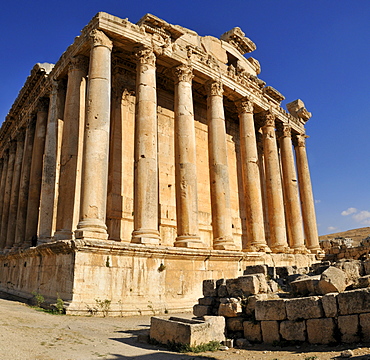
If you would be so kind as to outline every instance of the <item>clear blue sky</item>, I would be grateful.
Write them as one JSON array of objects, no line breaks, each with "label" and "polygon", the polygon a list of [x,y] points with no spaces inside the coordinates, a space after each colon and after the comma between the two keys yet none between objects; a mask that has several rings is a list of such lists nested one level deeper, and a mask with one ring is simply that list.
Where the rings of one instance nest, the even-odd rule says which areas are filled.
[{"label": "clear blue sky", "polygon": [[370,39],[370,0],[253,0],[222,1],[218,0],[127,1],[99,0],[20,1],[2,2],[0,6],[0,28],[2,35],[0,62],[0,122],[4,119],[34,64],[38,62],[56,62],[62,53],[97,12],[102,11],[136,22],[145,14],[149,12],[174,24],[178,24],[196,31],[201,35],[212,35],[218,37],[226,31],[238,25],[257,44],[257,50],[250,55],[259,60],[262,68],[260,78],[281,92],[286,98],[283,105],[298,98],[302,99],[313,116],[307,124],[307,145],[320,235],[370,225]]}]

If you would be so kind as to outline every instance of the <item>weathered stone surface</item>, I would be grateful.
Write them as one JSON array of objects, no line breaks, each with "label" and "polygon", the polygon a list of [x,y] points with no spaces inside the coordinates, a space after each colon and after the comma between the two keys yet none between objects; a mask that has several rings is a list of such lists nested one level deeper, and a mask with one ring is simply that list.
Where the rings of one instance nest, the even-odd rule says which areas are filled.
[{"label": "weathered stone surface", "polygon": [[338,294],[336,293],[328,293],[321,298],[321,302],[323,307],[325,317],[336,317],[338,313],[337,301],[336,298]]},{"label": "weathered stone surface", "polygon": [[325,294],[333,292],[340,292],[344,291],[347,285],[346,280],[346,274],[341,270],[334,267],[330,267],[322,273],[320,280],[318,284],[318,288],[321,294]]},{"label": "weathered stone surface", "polygon": [[230,298],[228,302],[221,302],[219,306],[218,313],[219,316],[230,317],[236,317],[242,312],[242,308],[240,300],[234,298]]},{"label": "weathered stone surface", "polygon": [[361,328],[362,338],[363,341],[368,341],[369,338],[370,340],[370,313],[359,314],[359,320]]},{"label": "weathered stone surface", "polygon": [[252,345],[250,343],[247,339],[243,338],[240,338],[235,340],[235,347],[238,348],[244,349]]},{"label": "weathered stone surface", "polygon": [[267,300],[272,295],[264,294],[257,294],[255,295],[249,296],[247,299],[247,303],[244,310],[246,315],[250,315],[255,312],[255,308],[257,300]]},{"label": "weathered stone surface", "polygon": [[306,339],[306,328],[305,321],[291,321],[287,320],[289,321],[282,321],[280,324],[280,333],[283,339],[289,341],[305,341]]},{"label": "weathered stone surface", "polygon": [[310,319],[306,321],[307,330],[308,342],[312,344],[327,344],[335,342],[336,340],[334,336],[335,324],[332,318],[323,318],[319,319]]},{"label": "weathered stone surface", "polygon": [[226,279],[220,279],[216,281],[217,295],[218,297],[222,298],[227,297],[229,296],[226,285]]},{"label": "weathered stone surface", "polygon": [[363,271],[362,269],[362,265],[361,261],[357,260],[349,259],[344,259],[339,261],[334,265],[337,267],[341,269],[346,275],[346,282],[347,286],[354,284],[357,284],[357,280],[361,275]]},{"label": "weathered stone surface", "polygon": [[370,285],[370,275],[365,275],[365,276],[358,278],[358,287],[363,288],[369,287]]},{"label": "weathered stone surface", "polygon": [[304,278],[301,278],[297,280],[291,282],[290,285],[293,293],[305,296],[307,296],[311,294],[317,294],[319,279],[320,281],[320,275],[315,275],[317,276],[312,276]]},{"label": "weathered stone surface", "polygon": [[261,325],[262,339],[264,343],[271,344],[276,341],[280,341],[279,326],[279,325],[278,321],[261,321]]},{"label": "weathered stone surface", "polygon": [[259,342],[262,340],[261,327],[260,323],[255,323],[251,321],[245,321],[243,322],[244,332],[244,336],[248,341],[255,342]]},{"label": "weathered stone surface", "polygon": [[236,332],[237,331],[243,331],[243,326],[244,318],[240,317],[231,317],[226,319],[226,327],[228,331]]},{"label": "weathered stone surface", "polygon": [[212,315],[212,308],[213,307],[204,305],[197,304],[193,306],[193,312],[194,316],[198,317],[202,317],[206,315]]},{"label": "weathered stone surface", "polygon": [[351,343],[360,341],[359,330],[359,320],[358,315],[347,315],[345,316],[338,316],[338,327],[341,334],[341,342],[347,343]]},{"label": "weathered stone surface", "polygon": [[265,275],[261,273],[262,274],[258,274],[252,275],[256,277],[259,284],[259,288],[257,293],[267,293],[269,291],[269,287],[267,282],[266,277]]},{"label": "weathered stone surface", "polygon": [[355,290],[351,291],[348,291],[338,294],[337,298],[339,315],[344,315],[357,314],[361,313],[370,312],[370,291],[369,287],[364,289]]},{"label": "weathered stone surface", "polygon": [[285,299],[280,299],[278,300],[265,300],[256,302],[255,312],[255,316],[257,320],[286,320],[286,316]]},{"label": "weathered stone surface", "polygon": [[364,274],[366,275],[370,275],[370,259],[366,259],[368,260],[363,261]]},{"label": "weathered stone surface", "polygon": [[245,275],[247,276],[242,276],[236,279],[226,279],[226,285],[228,293],[233,297],[246,297],[255,294],[259,293],[260,287],[261,286],[260,284],[259,277],[255,275]]},{"label": "weathered stone surface", "polygon": [[204,298],[199,298],[198,301],[199,305],[212,306],[213,306],[215,302],[215,298],[213,297],[202,297]]},{"label": "weathered stone surface", "polygon": [[216,285],[216,281],[214,280],[204,280],[203,283],[203,296],[206,297],[213,297],[217,296]]},{"label": "weathered stone surface", "polygon": [[289,321],[290,320],[306,319],[319,318],[323,316],[323,311],[320,298],[316,296],[311,296],[313,297],[308,297],[292,299],[288,299],[285,301],[287,317]]},{"label": "weathered stone surface", "polygon": [[250,265],[252,266],[247,266],[245,270],[244,271],[244,275],[260,274],[267,275],[267,265]]}]

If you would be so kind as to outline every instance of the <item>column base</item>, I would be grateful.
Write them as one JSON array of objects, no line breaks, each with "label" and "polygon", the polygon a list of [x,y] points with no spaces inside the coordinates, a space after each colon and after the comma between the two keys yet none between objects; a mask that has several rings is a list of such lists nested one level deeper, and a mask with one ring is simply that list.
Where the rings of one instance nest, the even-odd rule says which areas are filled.
[{"label": "column base", "polygon": [[306,247],[302,246],[299,247],[293,248],[290,249],[293,250],[294,255],[295,254],[309,254],[310,252]]},{"label": "column base", "polygon": [[248,252],[259,252],[270,253],[273,251],[265,244],[249,244],[251,245],[247,245],[244,249],[243,247],[243,251]]},{"label": "column base", "polygon": [[325,254],[325,251],[319,247],[314,247],[312,248],[308,248],[309,251],[313,254]]},{"label": "column base", "polygon": [[218,250],[229,250],[233,251],[236,250],[235,244],[233,243],[232,239],[224,238],[216,238],[213,240],[214,246],[213,244],[213,249]]},{"label": "column base", "polygon": [[142,244],[159,245],[160,243],[160,234],[158,230],[146,229],[142,229],[138,230],[134,230],[132,234],[132,237],[131,242],[133,243]]},{"label": "column base", "polygon": [[205,248],[205,244],[200,240],[200,237],[196,236],[195,236],[182,235],[177,237],[175,242],[174,245],[175,247],[194,248],[198,248],[200,249]]},{"label": "column base", "polygon": [[95,231],[90,230],[86,229],[77,229],[74,234],[76,239],[90,239],[107,240],[108,238],[108,234],[106,233]]},{"label": "column base", "polygon": [[271,249],[272,253],[279,253],[292,254],[293,252],[294,251],[287,246],[285,245],[278,245],[276,246],[271,246]]}]

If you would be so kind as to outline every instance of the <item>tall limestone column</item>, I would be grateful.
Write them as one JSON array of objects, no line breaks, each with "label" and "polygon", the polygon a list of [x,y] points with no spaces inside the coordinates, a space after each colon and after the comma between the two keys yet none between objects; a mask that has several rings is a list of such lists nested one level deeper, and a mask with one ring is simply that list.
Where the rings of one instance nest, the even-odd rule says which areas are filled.
[{"label": "tall limestone column", "polygon": [[35,133],[35,122],[30,118],[26,131],[25,140],[22,163],[20,183],[18,202],[17,213],[17,219],[15,227],[15,241],[12,249],[24,248],[31,245],[25,241],[25,237],[27,214],[27,209],[29,189],[30,178],[30,174]]},{"label": "tall limestone column", "polygon": [[137,51],[136,103],[135,124],[134,184],[134,230],[132,234],[132,243],[160,244],[160,235],[158,229],[158,204],[159,200],[158,187],[157,120],[156,72],[156,57],[151,48],[142,48]]},{"label": "tall limestone column", "polygon": [[261,251],[268,252],[271,250],[267,247],[264,226],[264,221],[260,174],[254,121],[253,110],[253,104],[247,97],[236,103],[239,115],[240,131],[240,148],[242,165],[243,183],[246,210],[247,230],[247,243],[244,250],[249,251]]},{"label": "tall limestone column", "polygon": [[100,239],[104,240],[108,238],[107,229],[105,222],[106,216],[106,205],[108,174],[109,141],[110,119],[111,77],[111,55],[113,44],[111,40],[102,32],[98,30],[93,30],[90,35],[91,44],[86,109],[86,113],[84,135],[84,144],[81,187],[80,221],[75,232],[75,238],[85,238]]},{"label": "tall limestone column", "polygon": [[45,147],[45,139],[47,123],[49,99],[45,98],[42,98],[38,105],[34,142],[32,152],[32,160],[31,165],[28,198],[26,223],[25,242],[27,246],[37,246],[37,241],[39,212],[42,176],[44,151]]},{"label": "tall limestone column", "polygon": [[20,183],[22,162],[23,158],[25,133],[24,129],[20,129],[20,131],[16,139],[16,151],[14,165],[13,177],[10,198],[9,216],[8,217],[7,230],[6,249],[9,250],[12,248],[15,240],[15,235],[17,214],[19,194],[19,189]]},{"label": "tall limestone column", "polygon": [[301,202],[303,222],[306,241],[306,247],[313,253],[317,253],[321,251],[319,244],[315,210],[310,174],[305,144],[305,139],[306,137],[303,133],[296,136],[294,145],[295,147],[298,176],[299,191]]},{"label": "tall limestone column", "polygon": [[283,179],[286,217],[286,221],[288,233],[289,244],[294,253],[307,253],[304,243],[303,226],[300,206],[297,177],[295,167],[291,135],[291,126],[287,124],[284,124],[282,130],[280,138],[280,148]]},{"label": "tall limestone column", "polygon": [[[0,225],[1,227],[1,222],[3,210],[4,198],[5,194],[5,190],[7,175],[8,164],[9,156],[9,150],[6,150],[3,155],[3,159],[2,157],[3,163],[3,167],[1,176],[0,195]],[[2,229],[0,227],[0,233]],[[0,250],[1,252],[1,247]]]},{"label": "tall limestone column", "polygon": [[277,145],[275,133],[275,116],[269,112],[264,113],[264,126],[262,127],[263,135],[263,142],[264,154],[266,187],[268,207],[268,211],[270,231],[271,250],[275,253],[284,253],[289,252],[287,241],[285,221],[284,210],[284,206],[282,185]]},{"label": "tall limestone column", "polygon": [[200,248],[205,247],[199,236],[197,188],[196,149],[195,129],[194,122],[192,91],[192,81],[193,75],[192,68],[187,65],[181,65],[174,70],[175,78],[175,101],[174,105],[175,119],[175,165],[176,187],[177,237],[174,245],[178,247]]},{"label": "tall limestone column", "polygon": [[213,238],[213,248],[217,250],[235,250],[235,244],[233,243],[232,222],[230,204],[230,190],[227,151],[226,129],[225,122],[223,102],[223,87],[221,81],[212,81],[207,84],[207,108],[208,130],[208,136],[211,195]]},{"label": "tall limestone column", "polygon": [[6,245],[7,233],[9,217],[9,212],[11,193],[12,183],[14,170],[14,166],[16,151],[17,146],[16,141],[12,140],[9,147],[9,154],[7,171],[4,196],[2,205],[1,203],[0,205],[3,207],[1,220],[0,243],[0,249],[4,249]]},{"label": "tall limestone column", "polygon": [[[45,150],[41,190],[39,227],[39,236],[38,243],[44,243],[52,240],[56,227],[56,223],[58,191],[61,145],[62,145],[61,138],[62,138],[65,94],[65,86],[62,80],[52,80],[52,87],[50,97],[48,120],[45,144]],[[71,132],[70,136],[74,136]]]},{"label": "tall limestone column", "polygon": [[58,200],[55,239],[72,239],[79,220],[81,179],[82,158],[85,120],[85,110],[86,78],[88,67],[88,59],[81,55],[72,58],[69,66],[67,87],[65,103],[63,131],[61,155],[60,172],[59,191],[61,195]]}]

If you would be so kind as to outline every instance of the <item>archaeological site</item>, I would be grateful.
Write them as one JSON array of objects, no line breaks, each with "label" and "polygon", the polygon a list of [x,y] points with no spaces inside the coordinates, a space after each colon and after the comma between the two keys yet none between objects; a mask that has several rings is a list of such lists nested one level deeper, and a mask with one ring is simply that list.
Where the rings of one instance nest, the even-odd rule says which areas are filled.
[{"label": "archaeological site", "polygon": [[[171,313],[192,310],[205,290],[205,299],[194,308],[197,316],[215,315],[215,307],[230,311],[237,320],[227,320],[234,331],[244,331],[247,339],[264,336],[256,327],[245,328],[236,309],[243,303],[229,299],[240,297],[234,283],[251,288],[260,282],[265,290],[246,291],[250,295],[268,294],[267,285],[245,269],[258,266],[266,277],[268,269],[307,269],[320,263],[325,255],[319,243],[306,146],[305,124],[312,117],[301,99],[288,99],[287,111],[281,107],[284,96],[260,78],[261,67],[258,60],[248,55],[257,48],[238,26],[218,37],[200,36],[194,31],[147,14],[136,24],[100,11],[84,28],[55,64],[39,63],[34,66],[0,130],[0,290],[26,300],[41,293],[49,305],[62,297],[68,314],[86,314],[95,310],[98,304],[109,303],[109,316]],[[317,316],[309,320],[287,312],[289,299],[269,299],[278,307],[268,314],[261,304],[256,310],[256,326],[281,326],[280,322],[299,320],[294,336],[304,337],[302,328],[310,328],[310,322],[322,318],[324,309],[311,300]],[[216,297],[221,285],[225,296]],[[339,248],[327,255],[339,255]]]}]

